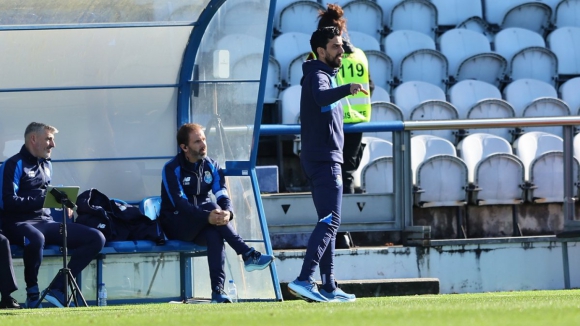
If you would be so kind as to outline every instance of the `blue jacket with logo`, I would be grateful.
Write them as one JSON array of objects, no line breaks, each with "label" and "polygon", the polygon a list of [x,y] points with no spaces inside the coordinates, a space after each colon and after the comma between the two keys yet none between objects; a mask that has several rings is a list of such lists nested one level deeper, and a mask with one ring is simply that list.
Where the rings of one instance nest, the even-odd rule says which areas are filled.
[{"label": "blue jacket with logo", "polygon": [[327,161],[343,163],[343,145],[344,141],[343,124],[343,110],[339,99],[350,95],[350,83],[336,87],[335,75],[339,71],[318,60],[310,60],[303,63],[303,73],[300,106],[301,140],[301,159],[312,161]]},{"label": "blue jacket with logo", "polygon": [[180,152],[172,159],[165,164],[162,172],[161,205],[160,218],[164,219],[172,216],[176,216],[186,218],[202,219],[207,222],[210,211],[202,209],[198,206],[211,201],[209,193],[213,193],[219,206],[223,210],[227,210],[231,212],[231,218],[233,218],[233,211],[230,199],[225,184],[225,178],[222,170],[217,162],[211,158],[207,157],[195,163],[188,162],[183,152]]},{"label": "blue jacket with logo", "polygon": [[0,166],[0,218],[4,224],[33,220],[52,220],[50,213],[50,209],[42,209],[44,202],[47,186],[51,183],[52,167],[50,159],[39,159],[32,155],[23,144],[20,152],[10,158]]}]

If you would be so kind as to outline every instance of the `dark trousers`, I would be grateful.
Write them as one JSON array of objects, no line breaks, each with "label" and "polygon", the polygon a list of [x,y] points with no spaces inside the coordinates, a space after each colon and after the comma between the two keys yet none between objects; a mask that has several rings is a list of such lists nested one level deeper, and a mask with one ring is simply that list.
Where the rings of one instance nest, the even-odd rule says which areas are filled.
[{"label": "dark trousers", "polygon": [[12,262],[10,246],[9,240],[5,236],[0,233],[0,293],[3,297],[7,297],[13,292],[17,290],[17,285]]},{"label": "dark trousers", "polygon": [[323,284],[327,284],[331,283],[334,288],[334,256],[337,231],[340,225],[341,219],[342,192],[343,188],[341,174],[341,164],[333,162],[312,162],[301,160],[302,168],[306,175],[311,187],[312,196],[316,210],[318,222],[310,236],[301,271],[298,279],[304,281],[313,275],[317,266],[319,266],[321,277]]},{"label": "dark trousers", "polygon": [[[236,232],[231,223],[221,226],[212,225],[207,221],[192,218],[188,219],[181,217],[169,217],[163,221],[163,228],[168,238],[184,241],[190,241],[203,246],[207,246],[207,257],[212,291],[215,287],[223,288],[225,280],[225,250],[224,241],[228,243],[233,250],[239,255],[245,254],[251,249]],[[218,204],[211,202],[200,205],[203,210],[210,211],[219,208]]]},{"label": "dark trousers", "polygon": [[[62,246],[62,236],[60,231],[61,225],[56,221],[34,221],[11,223],[4,223],[4,232],[12,244],[20,245],[24,247],[23,256],[25,281],[28,288],[38,285],[38,272],[43,259],[43,249],[45,245],[58,245]],[[67,267],[71,270],[72,275],[76,277],[96,256],[101,250],[105,243],[105,237],[99,230],[79,224],[69,223],[67,226],[67,248],[71,250],[71,257]],[[56,281],[52,288],[57,289],[64,290],[64,279],[61,278]]]},{"label": "dark trousers", "polygon": [[346,194],[350,194],[355,193],[355,189],[353,181],[353,174],[359,167],[361,161],[364,148],[364,144],[362,144],[362,133],[345,133],[344,135],[343,156],[344,162],[342,166],[343,192]]}]

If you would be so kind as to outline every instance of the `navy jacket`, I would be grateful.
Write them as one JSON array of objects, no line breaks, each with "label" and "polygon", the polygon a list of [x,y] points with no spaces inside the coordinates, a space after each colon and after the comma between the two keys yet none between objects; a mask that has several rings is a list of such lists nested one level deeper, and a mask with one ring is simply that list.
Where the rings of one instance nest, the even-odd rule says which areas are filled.
[{"label": "navy jacket", "polygon": [[165,164],[162,172],[161,205],[160,217],[162,220],[171,217],[181,217],[190,219],[192,218],[207,221],[210,211],[198,207],[203,204],[211,201],[210,192],[214,194],[218,205],[223,209],[231,212],[231,218],[233,218],[233,211],[230,199],[225,184],[225,180],[222,169],[216,161],[208,157],[195,163],[188,162],[185,157],[184,153],[180,152],[171,160]]},{"label": "navy jacket", "polygon": [[49,159],[39,159],[34,157],[23,145],[20,152],[7,160],[0,167],[0,217],[4,224],[32,220],[52,220],[50,213],[50,209],[42,209],[43,205],[47,186],[51,183],[52,165]]},{"label": "navy jacket", "polygon": [[300,105],[301,135],[301,159],[312,161],[326,161],[343,163],[343,145],[344,141],[343,124],[343,111],[340,99],[350,94],[350,83],[336,88],[335,76],[338,71],[318,60],[305,61],[302,67],[303,71],[302,86]]}]

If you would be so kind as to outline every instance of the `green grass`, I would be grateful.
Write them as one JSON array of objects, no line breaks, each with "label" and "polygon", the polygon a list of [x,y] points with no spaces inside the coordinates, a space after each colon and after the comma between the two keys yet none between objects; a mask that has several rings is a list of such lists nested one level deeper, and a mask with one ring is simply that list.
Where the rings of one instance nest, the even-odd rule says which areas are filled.
[{"label": "green grass", "polygon": [[580,290],[505,292],[499,293],[411,296],[403,297],[362,298],[353,303],[314,304],[301,301],[271,302],[228,304],[153,304],[61,309],[13,310],[0,310],[0,325],[53,326],[108,325],[136,326],[155,325],[163,326],[176,325],[224,325],[233,326],[256,325],[282,325],[303,326],[326,325],[330,326],[363,325],[423,326],[454,325],[576,325],[580,325]]}]

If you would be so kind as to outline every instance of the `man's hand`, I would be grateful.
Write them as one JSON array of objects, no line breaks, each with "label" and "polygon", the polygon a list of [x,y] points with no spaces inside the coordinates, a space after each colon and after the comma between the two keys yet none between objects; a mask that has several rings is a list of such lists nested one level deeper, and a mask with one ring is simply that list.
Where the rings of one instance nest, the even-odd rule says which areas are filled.
[{"label": "man's hand", "polygon": [[215,210],[211,211],[209,216],[208,221],[210,224],[219,226],[226,225],[230,220],[230,212],[228,211],[224,211],[220,209],[213,209]]},{"label": "man's hand", "polygon": [[363,94],[368,95],[368,91],[364,89],[362,84],[355,83],[351,83],[350,87],[350,91],[352,95],[356,95],[359,91],[365,93]]}]

